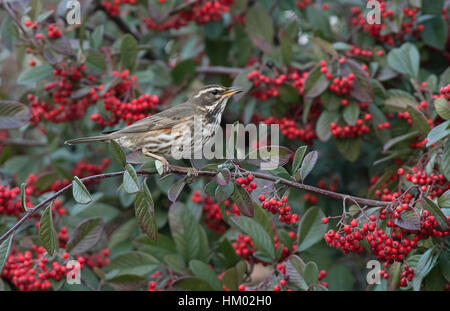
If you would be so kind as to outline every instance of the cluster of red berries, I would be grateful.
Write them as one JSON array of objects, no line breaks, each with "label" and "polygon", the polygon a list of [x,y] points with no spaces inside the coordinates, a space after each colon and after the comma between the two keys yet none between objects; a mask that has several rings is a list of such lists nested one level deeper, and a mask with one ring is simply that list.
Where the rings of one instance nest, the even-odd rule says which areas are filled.
[{"label": "cluster of red berries", "polygon": [[[5,263],[1,276],[4,280],[9,280],[18,290],[23,291],[50,290],[53,286],[50,280],[58,281],[65,277],[66,273],[68,272],[65,265],[61,265],[58,261],[49,262],[49,260],[45,249],[41,246],[33,245],[31,249],[22,253],[14,247],[12,249]],[[68,253],[64,253],[64,256],[68,257]]]},{"label": "cluster of red berries", "polygon": [[[238,255],[245,260],[250,262],[259,263],[263,265],[269,265],[269,263],[263,262],[254,256],[256,249],[254,244],[250,237],[243,234],[239,234],[236,239],[236,241],[232,243],[232,245]],[[279,262],[284,261],[292,253],[297,249],[297,245],[294,243],[291,250],[286,246],[282,246],[282,255],[279,260]],[[280,241],[278,236],[274,236],[274,246],[277,250],[281,245]],[[289,232],[290,238],[295,239],[297,235],[293,232]]]},{"label": "cluster of red berries", "polygon": [[341,96],[345,96],[349,95],[352,90],[354,86],[354,82],[355,76],[352,72],[347,76],[345,76],[341,78],[338,77],[334,78],[332,82],[329,87],[329,90],[336,93],[337,95]]},{"label": "cluster of red berries", "polygon": [[[365,15],[359,7],[354,7],[350,10],[354,16],[350,20],[350,24],[354,26],[362,26],[363,31],[367,32],[371,36],[381,42],[393,46],[396,40],[403,42],[407,34],[411,34],[416,37],[420,37],[420,32],[424,31],[424,25],[420,24],[417,24],[417,17],[418,9],[405,7],[403,9],[406,17],[402,24],[402,30],[397,33],[383,33],[387,26],[386,23],[368,23]],[[394,11],[387,8],[387,2],[383,0],[379,0],[381,17],[384,19],[393,20],[394,16]]]},{"label": "cluster of red berries", "polygon": [[[349,57],[362,57],[367,59],[371,58],[375,55],[374,51],[367,49],[360,48],[353,45],[351,45],[351,49],[346,52],[346,56]],[[379,50],[375,53],[380,57],[382,57],[384,55],[384,51],[383,50]]]},{"label": "cluster of red berries", "polygon": [[443,193],[448,189],[450,189],[450,184],[447,180],[443,174],[436,174],[432,173],[428,174],[423,170],[415,166],[411,168],[412,172],[405,175],[405,179],[412,183],[420,186],[422,191],[427,192],[430,199],[432,199],[439,196]]},{"label": "cluster of red berries", "polygon": [[142,19],[143,23],[147,26],[147,28],[159,31],[163,31],[174,28],[178,29],[182,27],[187,26],[190,21],[192,21],[199,25],[209,24],[208,23],[222,20],[222,15],[230,10],[230,6],[234,3],[235,0],[201,0],[194,2],[183,10],[175,14],[161,22],[153,19],[150,17],[146,17]]},{"label": "cluster of red berries", "polygon": [[428,141],[427,137],[425,137],[425,138],[417,140],[416,142],[411,142],[410,144],[410,148],[415,149],[419,149],[425,147]]},{"label": "cluster of red berries", "polygon": [[300,217],[296,214],[291,213],[291,206],[287,205],[288,199],[286,196],[283,196],[280,201],[275,198],[267,199],[265,195],[260,195],[259,200],[262,208],[267,210],[271,213],[275,215],[275,214],[279,214],[279,220],[284,223],[289,224],[293,224],[297,222]]},{"label": "cluster of red berries", "polygon": [[87,266],[91,268],[102,268],[110,263],[110,259],[108,258],[110,254],[110,250],[108,249],[103,249],[96,253],[91,255],[89,254],[80,255],[76,257],[76,260],[80,263],[81,269],[85,266]]},{"label": "cluster of red berries", "polygon": [[440,93],[441,97],[446,97],[444,98],[450,99],[450,84],[447,85],[442,87],[441,86]]},{"label": "cluster of red berries", "polygon": [[62,33],[60,29],[55,25],[54,24],[50,24],[49,26],[48,24],[48,32],[47,34],[49,38],[57,38],[61,37]]},{"label": "cluster of red berries", "polygon": [[[126,124],[130,124],[142,119],[151,115],[150,110],[155,108],[159,100],[157,96],[153,96],[149,94],[144,94],[128,102],[122,100],[130,97],[132,93],[132,89],[138,80],[136,76],[130,74],[128,69],[121,72],[114,71],[110,74],[120,79],[120,82],[110,89],[105,92],[102,96],[104,103],[105,110],[110,111],[112,116],[110,120],[106,119],[100,114],[91,114],[91,120],[103,126],[111,126],[116,124],[122,119]],[[103,88],[102,84],[99,89],[99,90]]]},{"label": "cluster of red berries", "polygon": [[332,122],[330,125],[330,130],[333,136],[337,138],[343,139],[344,138],[354,138],[359,137],[365,134],[370,132],[370,128],[366,125],[365,125],[363,120],[358,118],[355,124],[356,125],[347,125],[343,127],[339,126],[336,122]]},{"label": "cluster of red berries", "polygon": [[147,291],[156,291],[173,290],[172,286],[174,279],[171,277],[164,281],[165,275],[158,270],[150,276],[152,280],[148,282],[147,287]]},{"label": "cluster of red berries", "polygon": [[[83,117],[88,107],[95,104],[98,98],[97,95],[91,92],[85,96],[78,98],[72,98],[73,94],[76,90],[83,77],[83,74],[86,69],[85,65],[79,66],[70,66],[65,69],[54,69],[54,75],[58,78],[54,81],[49,83],[45,86],[45,90],[51,99],[51,103],[48,103],[43,100],[38,98],[32,94],[28,95],[32,110],[31,109],[32,116],[31,121],[36,125],[44,118],[54,123],[64,122],[79,119]],[[92,81],[96,81],[95,77],[87,75],[85,79]]]},{"label": "cluster of red berries", "polygon": [[27,179],[26,182],[27,188],[26,186],[27,192],[27,194],[38,196],[44,193],[49,192],[54,192],[58,191],[69,184],[71,184],[69,180],[65,178],[61,180],[57,180],[45,189],[41,190],[37,188],[35,182],[39,179],[38,175],[34,174],[30,174]]},{"label": "cluster of red berries", "polygon": [[400,287],[407,287],[408,283],[409,282],[413,279],[415,272],[415,270],[411,268],[406,264],[403,267],[403,272],[402,272],[399,284]]},{"label": "cluster of red berries", "polygon": [[[213,201],[210,197],[206,195],[202,196],[200,190],[195,190],[191,198],[192,202],[200,204],[203,203],[203,207],[204,221],[207,227],[208,227],[213,231],[219,234],[221,234],[227,229],[227,225],[224,221],[218,204]],[[231,204],[229,200],[225,200],[224,204],[225,204],[227,214],[231,213],[235,216],[239,216],[240,214],[238,207],[235,203]]]},{"label": "cluster of red berries", "polygon": [[[0,214],[17,216],[24,211],[21,206],[21,202],[19,197],[20,191],[20,187],[15,187],[10,189],[4,185],[0,185]],[[30,203],[27,196],[27,207],[31,207],[31,201]]]},{"label": "cluster of red berries", "polygon": [[[315,126],[313,122],[308,122],[304,128],[298,128],[295,120],[292,120],[285,117],[279,120],[273,117],[269,117],[264,121],[267,125],[276,124],[280,126],[281,133],[289,139],[296,139],[304,142],[309,145],[312,145],[313,141],[318,137],[315,131]],[[310,118],[313,118],[312,114]]]},{"label": "cluster of red berries", "polygon": [[248,175],[244,177],[240,177],[235,180],[235,182],[241,186],[249,193],[250,193],[257,188],[257,184],[252,180],[254,180],[254,176],[251,174]]},{"label": "cluster of red berries", "polygon": [[305,193],[304,196],[305,201],[310,203],[312,204],[316,204],[318,202],[318,198],[317,196],[310,193]]},{"label": "cluster of red berries", "polygon": [[[264,101],[272,97],[276,97],[280,96],[279,87],[285,82],[287,78],[285,74],[282,74],[274,78],[271,78],[263,74],[259,70],[255,70],[247,73],[247,78],[253,85],[257,89],[253,90],[250,94],[251,96]],[[265,86],[263,87],[259,88],[261,86]]]},{"label": "cluster of red berries", "polygon": [[102,3],[102,5],[104,9],[108,14],[112,16],[116,16],[120,14],[120,5],[127,4],[133,5],[137,3],[137,1],[135,0],[104,0]]}]

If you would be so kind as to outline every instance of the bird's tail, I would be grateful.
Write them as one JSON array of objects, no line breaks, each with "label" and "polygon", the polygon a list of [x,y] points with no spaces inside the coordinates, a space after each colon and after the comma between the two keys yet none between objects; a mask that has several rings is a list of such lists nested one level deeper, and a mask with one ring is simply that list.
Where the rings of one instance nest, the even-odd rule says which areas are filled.
[{"label": "bird's tail", "polygon": [[110,135],[101,135],[99,136],[85,137],[73,139],[71,140],[65,141],[65,144],[71,145],[76,144],[87,143],[91,142],[95,142],[110,141],[111,139]]}]

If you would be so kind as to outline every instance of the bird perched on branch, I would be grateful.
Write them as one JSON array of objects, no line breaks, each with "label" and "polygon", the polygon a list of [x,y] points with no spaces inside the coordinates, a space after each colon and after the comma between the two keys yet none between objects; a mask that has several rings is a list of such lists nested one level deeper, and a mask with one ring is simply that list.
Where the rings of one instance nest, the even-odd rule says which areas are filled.
[{"label": "bird perched on branch", "polygon": [[[212,139],[220,125],[222,115],[229,98],[243,90],[238,87],[225,87],[217,85],[210,85],[202,88],[192,95],[186,102],[140,120],[122,129],[102,134],[104,135],[72,139],[64,143],[70,145],[83,143],[116,141],[119,145],[132,151],[140,151],[146,156],[162,162],[164,172],[169,172],[169,164],[166,158],[179,158],[179,156],[174,157],[174,152],[187,152],[190,156],[196,149],[201,148]],[[195,136],[194,125],[201,127],[201,137]]]}]

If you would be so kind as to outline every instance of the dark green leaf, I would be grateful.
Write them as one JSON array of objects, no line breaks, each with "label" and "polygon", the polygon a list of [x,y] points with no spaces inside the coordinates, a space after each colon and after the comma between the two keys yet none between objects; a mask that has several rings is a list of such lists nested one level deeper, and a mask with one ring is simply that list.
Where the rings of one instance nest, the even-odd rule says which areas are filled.
[{"label": "dark green leaf", "polygon": [[186,177],[182,177],[184,178],[181,178],[170,187],[168,193],[168,199],[172,202],[178,201],[177,200],[181,194],[183,189],[186,184]]},{"label": "dark green leaf", "polygon": [[83,253],[87,251],[97,244],[100,239],[103,232],[103,226],[104,226],[102,218],[97,217],[85,220],[76,226],[75,230],[67,244],[66,249],[72,254],[78,254]]},{"label": "dark green leaf", "polygon": [[320,72],[320,66],[317,66],[309,72],[304,83],[304,97],[310,98],[314,98],[318,96],[324,92],[328,87],[329,83],[329,81],[325,76],[324,74]]},{"label": "dark green leaf", "polygon": [[0,130],[7,129],[12,129],[21,127],[27,123],[31,117],[30,109],[25,105],[15,101],[8,101],[0,100]]},{"label": "dark green leaf", "polygon": [[53,70],[52,66],[46,63],[41,65],[31,67],[21,73],[18,78],[17,83],[21,85],[26,85],[41,81],[53,74]]},{"label": "dark green leaf", "polygon": [[144,181],[142,189],[136,196],[135,201],[135,211],[136,219],[142,231],[146,233],[149,237],[156,241],[157,237],[157,228],[153,200],[149,189],[146,183]]},{"label": "dark green leaf", "polygon": [[302,146],[298,148],[295,153],[294,158],[292,165],[292,174],[295,174],[299,169],[302,163],[304,155],[305,155],[307,148],[307,146]]},{"label": "dark green leaf", "polygon": [[123,177],[123,183],[124,189],[126,192],[131,194],[136,193],[140,191],[138,177],[134,168],[131,164],[126,164],[125,169],[125,171]]},{"label": "dark green leaf", "polygon": [[419,66],[420,56],[416,46],[408,42],[405,43],[399,48],[392,49],[389,53],[387,59],[389,66],[393,69],[403,74],[407,74],[413,78],[418,78]]},{"label": "dark green leaf", "polygon": [[322,223],[321,219],[325,217],[324,213],[323,213],[319,207],[315,206],[308,209],[306,213],[300,219],[298,230],[298,251],[302,251],[307,249],[311,246],[323,239],[328,227],[327,225]]},{"label": "dark green leaf", "polygon": [[121,254],[113,258],[109,264],[105,268],[105,270],[108,274],[114,272],[115,278],[119,275],[126,275],[130,274],[142,276],[146,276],[146,275],[154,270],[158,267],[159,261],[151,255],[142,252],[134,251]]},{"label": "dark green leaf", "polygon": [[189,267],[193,274],[200,279],[204,280],[205,281],[215,290],[219,291],[223,290],[221,283],[221,282],[214,271],[206,264],[198,260],[193,260],[189,262]]},{"label": "dark green leaf", "polygon": [[209,283],[202,279],[193,277],[183,277],[173,282],[173,287],[189,291],[210,291],[214,290],[209,284]]},{"label": "dark green leaf", "polygon": [[59,249],[59,244],[56,232],[53,225],[51,203],[44,211],[41,216],[40,220],[39,229],[39,235],[42,246],[46,249],[50,256],[52,256],[55,250]]},{"label": "dark green leaf", "polygon": [[92,198],[89,192],[81,180],[76,176],[75,176],[72,183],[72,190],[74,199],[79,203],[84,204],[86,204],[92,201]]},{"label": "dark green leaf", "polygon": [[235,187],[232,197],[233,200],[236,205],[241,213],[246,216],[253,217],[254,213],[254,209],[252,200],[247,191],[240,186],[241,185],[236,184]]},{"label": "dark green leaf", "polygon": [[130,34],[126,34],[122,40],[120,47],[120,60],[123,67],[127,68],[131,70],[132,70],[136,61],[137,56],[138,52],[138,43],[135,38],[131,35]]},{"label": "dark green leaf", "polygon": [[[358,104],[353,102],[344,108],[343,115],[344,120],[350,125],[355,125],[356,122],[359,116],[360,111],[359,106]],[[330,132],[329,128],[328,127],[328,132]]]},{"label": "dark green leaf", "polygon": [[272,42],[274,34],[274,28],[272,19],[269,15],[268,12],[258,5],[253,5],[248,11],[246,15],[246,19],[245,28],[248,35],[251,39],[255,38],[263,41],[269,44]]},{"label": "dark green leaf", "polygon": [[303,182],[313,169],[316,164],[318,159],[318,155],[317,151],[312,151],[305,156],[299,171],[300,173],[300,178]]},{"label": "dark green leaf", "polygon": [[219,203],[224,201],[230,197],[233,194],[234,190],[234,185],[233,183],[229,183],[225,186],[217,186],[215,190],[215,197],[217,202]]},{"label": "dark green leaf", "polygon": [[444,97],[440,97],[434,100],[434,106],[436,110],[436,111],[439,115],[441,117],[446,120],[450,120],[450,104],[447,99],[444,98]]},{"label": "dark green leaf", "polygon": [[126,165],[126,157],[124,152],[118,143],[113,140],[112,139],[109,145],[109,150],[114,159],[117,160],[124,168]]},{"label": "dark green leaf", "polygon": [[316,124],[316,133],[320,140],[325,142],[331,138],[332,134],[330,130],[330,125],[332,122],[336,122],[339,120],[340,116],[337,112],[325,111],[323,111],[320,116]]},{"label": "dark green leaf", "polygon": [[13,238],[13,234],[12,233],[9,237],[0,244],[0,273],[1,273],[6,262],[8,258],[8,256],[10,252],[11,247]]}]

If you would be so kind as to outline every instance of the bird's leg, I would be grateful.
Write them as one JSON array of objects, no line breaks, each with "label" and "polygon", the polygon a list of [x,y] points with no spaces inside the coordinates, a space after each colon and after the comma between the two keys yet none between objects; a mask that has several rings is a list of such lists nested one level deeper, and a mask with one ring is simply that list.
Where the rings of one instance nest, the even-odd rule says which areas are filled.
[{"label": "bird's leg", "polygon": [[168,162],[165,158],[154,154],[150,152],[145,148],[143,148],[142,151],[143,154],[148,157],[161,161],[163,165],[163,175],[169,172],[170,172],[170,166]]}]

